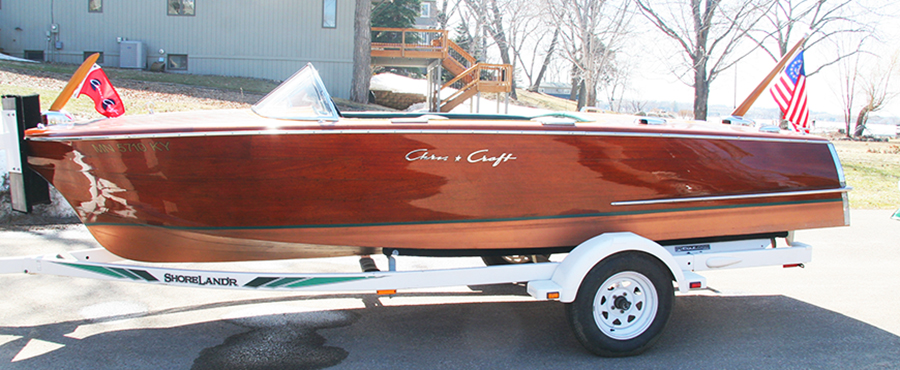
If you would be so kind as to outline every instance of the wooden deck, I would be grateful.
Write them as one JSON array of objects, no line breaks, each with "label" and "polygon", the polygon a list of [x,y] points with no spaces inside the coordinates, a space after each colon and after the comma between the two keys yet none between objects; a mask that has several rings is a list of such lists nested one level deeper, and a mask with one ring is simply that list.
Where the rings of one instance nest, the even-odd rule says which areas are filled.
[{"label": "wooden deck", "polygon": [[442,101],[438,104],[440,112],[448,112],[468,99],[480,92],[497,93],[509,93],[512,88],[512,65],[478,63],[477,60],[456,43],[449,39],[447,30],[384,28],[372,27],[371,55],[373,64],[403,67],[426,67],[439,60],[442,67],[456,77],[442,84],[441,89],[452,88],[458,90]]}]

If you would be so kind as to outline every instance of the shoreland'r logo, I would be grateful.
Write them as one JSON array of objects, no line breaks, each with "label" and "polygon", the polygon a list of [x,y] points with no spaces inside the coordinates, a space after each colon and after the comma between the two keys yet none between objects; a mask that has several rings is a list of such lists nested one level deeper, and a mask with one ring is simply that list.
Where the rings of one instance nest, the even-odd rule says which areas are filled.
[{"label": "shoreland'r logo", "polygon": [[460,162],[465,158],[465,162],[472,163],[490,163],[492,167],[496,167],[502,163],[518,159],[511,153],[503,153],[498,156],[488,154],[489,150],[485,149],[479,150],[472,152],[466,156],[458,155],[454,157],[445,155],[439,155],[431,153],[426,149],[417,149],[406,154],[405,159],[410,162],[417,161],[430,161],[453,162]]},{"label": "shoreland'r logo", "polygon": [[204,277],[200,275],[193,276],[179,275],[174,275],[167,273],[163,275],[166,283],[170,283],[174,282],[188,284],[192,284],[204,286],[206,285],[229,286],[237,286],[237,280],[232,278],[225,277],[219,278]]}]

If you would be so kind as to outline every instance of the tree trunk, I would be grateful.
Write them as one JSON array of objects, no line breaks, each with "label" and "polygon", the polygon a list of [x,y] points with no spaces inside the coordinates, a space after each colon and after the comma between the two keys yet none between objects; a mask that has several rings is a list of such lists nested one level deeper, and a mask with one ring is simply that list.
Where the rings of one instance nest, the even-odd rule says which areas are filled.
[{"label": "tree trunk", "polygon": [[[495,41],[499,49],[502,63],[509,65],[514,65],[510,57],[509,44],[502,23],[502,15],[498,8],[496,0],[491,0],[491,11],[493,15],[491,30],[492,37]],[[510,97],[513,99],[517,99],[516,88],[516,84],[514,76],[506,76],[510,79],[511,85],[511,90]]]},{"label": "tree trunk", "polygon": [[570,79],[571,84],[570,95],[569,100],[575,101],[579,95],[579,87],[581,79],[578,73],[577,65],[573,63],[570,73],[571,81]]},{"label": "tree trunk", "polygon": [[370,83],[371,79],[371,33],[370,29],[371,19],[371,11],[372,3],[368,0],[356,0],[356,4],[354,28],[354,40],[353,71],[351,83],[350,99],[355,102],[366,104],[368,103]]},{"label": "tree trunk", "polygon": [[577,111],[581,111],[582,108],[585,107],[585,80],[581,80],[578,86],[578,90]]},{"label": "tree trunk", "polygon": [[554,33],[549,47],[541,68],[532,86],[527,90],[533,92],[538,91],[540,85],[543,77],[551,61],[553,53],[557,43],[558,37],[560,31],[558,27]]},{"label": "tree trunk", "polygon": [[[859,137],[863,136],[869,112],[871,111],[871,106],[867,106],[862,108],[859,113],[857,118],[856,125],[853,135],[855,137]],[[849,127],[848,132],[849,134]]]},{"label": "tree trunk", "polygon": [[694,119],[703,121],[707,120],[709,87],[709,81],[707,81],[706,61],[705,58],[702,62],[695,66],[694,91],[695,89],[694,104],[693,108],[694,114]]}]

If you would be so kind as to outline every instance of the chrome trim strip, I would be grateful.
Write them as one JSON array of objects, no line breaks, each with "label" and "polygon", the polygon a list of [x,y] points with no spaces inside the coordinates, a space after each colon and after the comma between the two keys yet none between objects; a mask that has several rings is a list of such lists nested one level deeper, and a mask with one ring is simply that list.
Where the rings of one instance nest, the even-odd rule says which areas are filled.
[{"label": "chrome trim strip", "polygon": [[833,143],[829,142],[828,145],[834,161],[836,167],[839,180],[842,186],[846,186],[846,183],[842,165],[839,158]]},{"label": "chrome trim strip", "polygon": [[672,198],[658,199],[625,201],[611,202],[611,206],[627,206],[642,205],[665,204],[690,202],[709,201],[745,199],[772,197],[794,196],[836,193],[845,193],[853,189],[850,187],[844,187],[836,189],[810,190],[806,191],[794,191],[771,193],[763,193],[735,195],[713,196],[681,198]]},{"label": "chrome trim strip", "polygon": [[276,129],[263,130],[169,133],[126,135],[82,136],[27,137],[28,140],[39,141],[76,141],[99,140],[123,140],[171,138],[237,136],[286,135],[318,135],[329,134],[338,135],[361,134],[402,134],[406,135],[423,134],[470,134],[493,135],[527,135],[594,136],[627,137],[673,138],[690,139],[723,140],[808,143],[819,144],[827,144],[831,142],[798,138],[783,138],[751,137],[728,135],[719,135],[651,133],[594,131],[558,131],[536,130],[479,130],[473,129],[465,130],[411,129],[407,130],[399,129],[374,129],[370,130],[362,129],[342,130],[338,129],[330,130],[315,129],[311,130],[303,129],[294,130]]}]

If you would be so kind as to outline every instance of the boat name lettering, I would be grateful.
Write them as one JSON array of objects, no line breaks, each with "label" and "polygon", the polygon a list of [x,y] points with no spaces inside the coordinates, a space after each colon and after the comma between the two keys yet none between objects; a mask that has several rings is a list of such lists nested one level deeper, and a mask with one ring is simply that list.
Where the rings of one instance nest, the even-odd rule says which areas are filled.
[{"label": "boat name lettering", "polygon": [[193,284],[203,286],[209,285],[226,286],[237,286],[237,279],[226,277],[219,278],[207,277],[205,278],[201,275],[174,275],[167,273],[163,275],[166,283],[176,282],[178,283]]},{"label": "boat name lettering", "polygon": [[675,247],[675,252],[688,252],[697,251],[710,250],[712,247],[708,244],[700,244],[698,245],[679,246]]},{"label": "boat name lettering", "polygon": [[[511,154],[513,153],[504,153],[498,156],[488,155],[489,148],[472,152],[465,157],[456,154],[454,161],[459,163],[464,157],[468,163],[492,163],[492,167],[496,167],[502,163],[512,160],[518,159]],[[441,161],[446,162],[450,161],[451,156],[442,156],[431,153],[429,153],[428,149],[418,149],[407,153],[405,157],[407,161]]]},{"label": "boat name lettering", "polygon": [[450,158],[447,156],[437,156],[433,154],[428,153],[428,149],[420,149],[409,152],[406,156],[407,161],[429,160],[430,161],[446,161]]},{"label": "boat name lettering", "polygon": [[[489,157],[485,154],[488,152],[488,148],[471,153],[467,158],[468,163],[489,162],[493,162],[492,167],[497,167],[501,163],[517,159],[516,157],[513,157],[511,153],[504,153],[497,157],[493,156]],[[480,159],[477,155],[481,154]]]},{"label": "boat name lettering", "polygon": [[146,152],[151,151],[155,152],[162,151],[169,151],[169,141],[162,142],[150,141],[149,142],[106,144],[90,144],[96,153],[131,152]]}]

